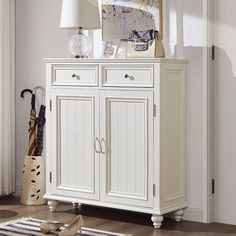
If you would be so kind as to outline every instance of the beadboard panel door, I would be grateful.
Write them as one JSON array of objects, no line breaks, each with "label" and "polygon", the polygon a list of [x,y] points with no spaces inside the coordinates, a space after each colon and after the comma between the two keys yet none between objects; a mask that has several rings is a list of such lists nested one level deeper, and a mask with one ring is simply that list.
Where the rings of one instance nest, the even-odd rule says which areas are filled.
[{"label": "beadboard panel door", "polygon": [[101,122],[100,135],[103,151],[101,155],[101,199],[110,202],[116,202],[140,206],[153,207],[152,187],[153,179],[153,144],[153,116],[149,115],[153,113],[153,92],[135,91],[100,91],[100,110]]},{"label": "beadboard panel door", "polygon": [[77,197],[83,197],[93,199],[98,199],[99,197],[98,189],[99,183],[99,157],[94,148],[96,137],[99,137],[99,96],[97,90],[71,89],[52,89],[52,114],[54,123],[52,124],[53,149],[53,177],[52,182],[53,188],[53,192],[62,195],[69,195]]}]

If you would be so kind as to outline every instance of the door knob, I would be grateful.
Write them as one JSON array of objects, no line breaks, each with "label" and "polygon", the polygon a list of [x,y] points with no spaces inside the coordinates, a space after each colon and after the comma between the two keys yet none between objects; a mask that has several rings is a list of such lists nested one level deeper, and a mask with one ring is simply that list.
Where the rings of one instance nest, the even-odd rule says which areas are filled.
[{"label": "door knob", "polygon": [[124,78],[129,78],[130,80],[134,80],[134,76],[131,76],[127,74],[125,74]]},{"label": "door knob", "polygon": [[76,80],[80,80],[80,76],[75,74],[74,72],[72,75],[72,77],[78,79]]}]

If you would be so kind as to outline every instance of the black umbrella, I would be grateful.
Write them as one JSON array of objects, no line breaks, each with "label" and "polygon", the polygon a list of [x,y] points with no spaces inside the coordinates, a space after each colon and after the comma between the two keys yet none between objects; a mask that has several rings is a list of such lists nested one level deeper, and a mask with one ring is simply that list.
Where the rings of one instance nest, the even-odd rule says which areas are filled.
[{"label": "black umbrella", "polygon": [[41,92],[42,99],[41,104],[36,122],[37,130],[36,139],[35,144],[36,142],[35,152],[35,156],[40,156],[42,155],[43,145],[43,136],[44,126],[46,121],[45,116],[45,110],[46,108],[44,104],[45,104],[45,91],[44,87],[40,86],[37,86],[33,89],[32,94],[35,95],[36,95],[37,90],[40,90]]},{"label": "black umbrella", "polygon": [[28,131],[29,135],[28,148],[28,156],[33,156],[35,155],[36,141],[36,117],[35,100],[35,95],[32,90],[28,89],[23,89],[21,93],[21,97],[24,98],[24,94],[26,93],[30,93],[32,96],[31,100],[31,104],[30,119],[28,124],[29,126]]},{"label": "black umbrella", "polygon": [[37,123],[37,130],[36,143],[36,147],[35,154],[36,156],[40,156],[42,155],[43,145],[43,133],[45,122],[46,122],[45,115],[46,106],[42,105],[41,104],[39,114],[36,121]]}]

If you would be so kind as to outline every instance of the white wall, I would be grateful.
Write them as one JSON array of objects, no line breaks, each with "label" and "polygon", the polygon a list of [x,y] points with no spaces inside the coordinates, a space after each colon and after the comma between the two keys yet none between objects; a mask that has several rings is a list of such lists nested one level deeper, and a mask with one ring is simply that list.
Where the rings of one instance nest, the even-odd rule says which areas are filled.
[{"label": "white wall", "polygon": [[68,32],[59,29],[59,22],[61,7],[61,0],[16,0],[16,148],[17,170],[17,177],[16,181],[17,187],[17,194],[19,194],[20,179],[22,166],[23,158],[27,151],[27,143],[28,139],[27,130],[27,122],[29,118],[30,98],[28,95],[25,99],[20,99],[20,91],[25,88],[33,88],[37,85],[45,85],[45,66],[41,59],[45,57],[67,57],[69,56],[67,48],[67,36]]},{"label": "white wall", "polygon": [[[188,132],[187,136],[188,148],[188,202],[191,209],[190,213],[197,221],[203,221],[203,196],[204,192],[203,187],[204,175],[203,171],[204,155],[204,140],[205,142],[204,133],[204,107],[203,94],[204,78],[203,71],[204,35],[203,31],[204,27],[203,16],[203,1],[187,0],[183,0],[183,42],[182,56],[189,60],[188,71]],[[187,213],[184,217],[188,218]]]},{"label": "white wall", "polygon": [[[203,142],[203,103],[202,99],[203,81],[203,19],[203,10],[202,1],[188,0],[163,0],[165,4],[164,17],[164,43],[168,57],[181,57],[189,59],[188,74],[188,200],[190,209],[186,211],[185,219],[202,221],[203,217],[203,189],[202,185],[203,181]],[[29,109],[29,98],[24,100],[20,99],[19,94],[22,89],[26,87],[32,88],[37,85],[45,85],[45,67],[41,59],[45,57],[68,57],[67,43],[68,33],[59,29],[59,25],[61,0],[40,0],[36,1],[28,0],[16,0],[16,93],[17,97],[16,102],[16,144],[17,166],[17,185],[19,194],[20,179],[23,157],[26,153],[27,141],[27,124]],[[100,38],[98,31],[94,37],[96,43]],[[175,47],[178,41],[179,47]]]},{"label": "white wall", "polygon": [[214,92],[214,101],[213,112],[214,118],[212,123],[214,128],[213,132],[214,136],[213,142],[214,171],[213,175],[215,180],[215,185],[216,193],[214,197],[214,221],[229,224],[236,224],[236,190],[235,186],[236,170],[236,158],[235,160],[236,147],[235,143],[236,137],[236,128],[235,124],[236,116],[236,108],[235,104],[236,98],[236,49],[235,45],[236,35],[236,16],[235,12],[236,2],[235,0],[228,0],[226,5],[222,0],[214,0],[213,6],[214,12],[214,21],[213,40],[215,47],[214,76],[213,88]]}]

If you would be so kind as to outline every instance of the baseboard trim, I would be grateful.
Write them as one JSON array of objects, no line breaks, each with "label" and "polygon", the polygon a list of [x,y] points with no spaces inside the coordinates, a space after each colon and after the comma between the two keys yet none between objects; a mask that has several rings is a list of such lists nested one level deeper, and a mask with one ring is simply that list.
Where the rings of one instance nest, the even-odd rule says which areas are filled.
[{"label": "baseboard trim", "polygon": [[187,208],[184,210],[184,214],[183,219],[189,221],[199,222],[203,223],[204,222],[203,217],[203,209],[199,208],[193,208],[189,207],[191,208]]},{"label": "baseboard trim", "polygon": [[17,183],[15,187],[16,187],[15,192],[13,195],[16,196],[20,196],[21,190],[21,185]]}]

